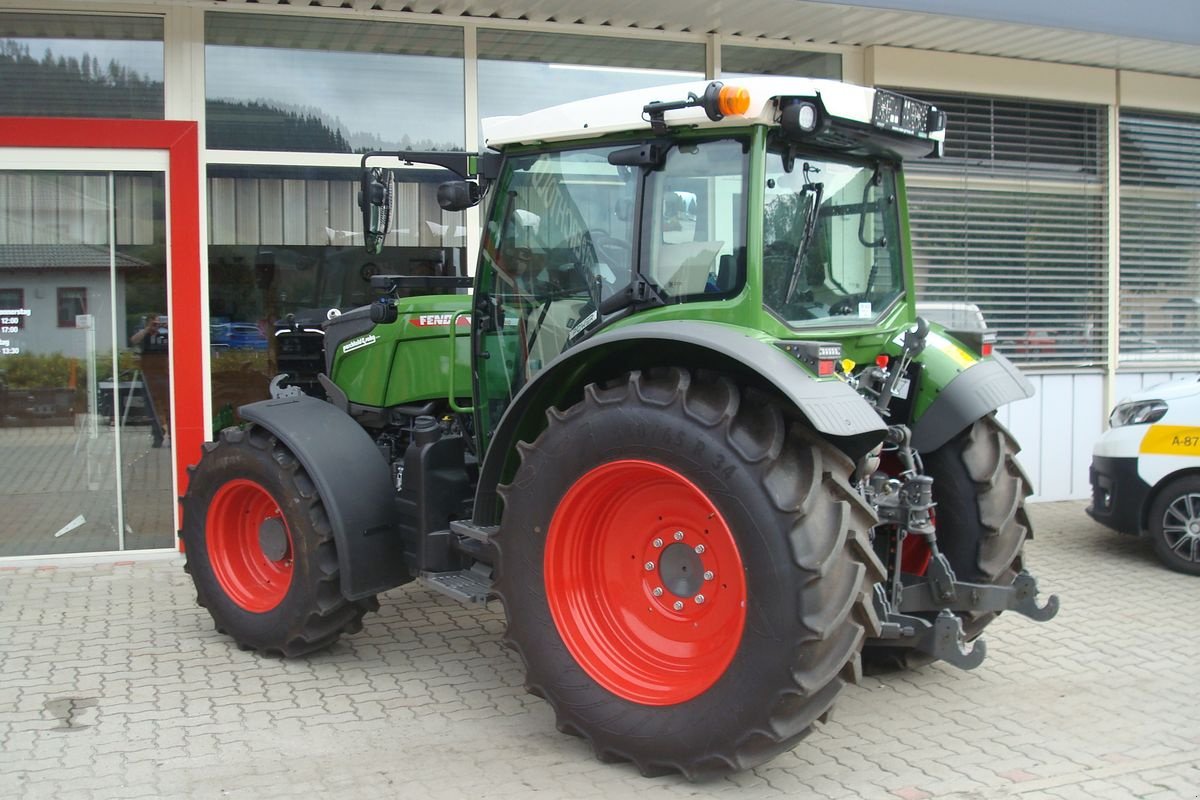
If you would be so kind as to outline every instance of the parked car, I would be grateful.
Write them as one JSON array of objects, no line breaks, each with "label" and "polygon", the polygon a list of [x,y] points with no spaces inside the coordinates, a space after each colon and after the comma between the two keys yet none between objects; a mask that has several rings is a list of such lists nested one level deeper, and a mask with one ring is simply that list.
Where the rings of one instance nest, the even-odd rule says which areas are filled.
[{"label": "parked car", "polygon": [[1099,522],[1122,533],[1149,536],[1156,554],[1169,568],[1200,576],[1200,379],[1191,379],[1142,390],[1124,399],[1111,411],[1110,428],[1095,444],[1090,474],[1093,501],[1086,512]]},{"label": "parked car", "polygon": [[254,323],[227,322],[213,323],[210,327],[210,334],[211,346],[247,350],[266,350],[268,346],[268,340],[259,328]]}]

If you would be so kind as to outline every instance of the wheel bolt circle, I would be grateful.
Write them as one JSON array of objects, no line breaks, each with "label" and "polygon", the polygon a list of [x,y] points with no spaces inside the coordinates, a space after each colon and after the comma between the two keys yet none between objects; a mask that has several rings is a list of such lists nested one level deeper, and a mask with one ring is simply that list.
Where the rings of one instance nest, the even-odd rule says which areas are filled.
[{"label": "wheel bolt circle", "polygon": [[684,606],[683,601],[676,601],[673,605],[673,610],[679,611],[683,610]]},{"label": "wheel bolt circle", "polygon": [[715,576],[713,571],[710,570],[705,572],[703,576],[706,581],[711,581]]},{"label": "wheel bolt circle", "polygon": [[676,531],[673,535],[674,541],[681,541],[684,537],[684,533],[681,531]]},{"label": "wheel bolt circle", "polygon": [[703,604],[706,598],[703,594],[699,594],[695,596],[694,601],[697,604]]},{"label": "wheel bolt circle", "polygon": [[655,563],[652,561],[647,561],[644,566],[646,571],[652,571],[655,567]]},{"label": "wheel bolt circle", "polygon": [[695,553],[699,554],[703,554],[707,548],[702,544],[697,544],[694,549]]}]

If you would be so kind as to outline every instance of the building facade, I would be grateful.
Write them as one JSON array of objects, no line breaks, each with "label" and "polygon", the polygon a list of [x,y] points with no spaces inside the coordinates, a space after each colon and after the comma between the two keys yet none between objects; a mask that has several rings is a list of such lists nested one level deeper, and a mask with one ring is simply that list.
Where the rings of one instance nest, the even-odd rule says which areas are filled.
[{"label": "building facade", "polygon": [[[474,262],[479,212],[445,213],[436,204],[437,173],[411,168],[400,188],[402,212],[380,256],[366,256],[355,206],[360,151],[371,149],[479,149],[481,118],[519,113],[577,97],[692,79],[778,74],[840,79],[897,89],[936,103],[949,114],[946,158],[910,165],[909,182],[916,272],[923,302],[976,305],[999,334],[999,347],[1030,374],[1039,394],[1000,413],[1025,446],[1024,462],[1042,499],[1085,497],[1090,449],[1116,396],[1200,368],[1200,25],[1181,3],[1158,0],[1159,29],[1109,3],[1077,22],[1021,2],[990,12],[977,2],[948,16],[937,2],[714,2],[699,10],[685,0],[653,5],[555,0],[478,5],[464,2],[92,2],[0,0],[0,496],[8,512],[0,523],[0,558],[174,547],[180,477],[215,430],[234,421],[237,405],[266,397],[268,377],[313,356],[276,334],[317,324],[328,310],[369,302],[369,277],[379,273],[468,274]],[[180,198],[187,182],[198,182],[198,205]]]}]

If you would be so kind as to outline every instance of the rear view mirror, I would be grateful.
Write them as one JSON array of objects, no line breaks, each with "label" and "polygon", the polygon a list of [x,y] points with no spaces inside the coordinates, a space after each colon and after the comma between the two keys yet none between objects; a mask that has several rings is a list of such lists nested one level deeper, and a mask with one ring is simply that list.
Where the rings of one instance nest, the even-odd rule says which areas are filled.
[{"label": "rear view mirror", "polygon": [[364,169],[358,200],[363,216],[363,227],[366,249],[369,254],[377,254],[381,252],[384,239],[389,231],[391,222],[394,193],[394,181],[391,171],[377,167]]},{"label": "rear view mirror", "polygon": [[445,182],[439,185],[437,192],[438,205],[444,210],[453,212],[466,210],[478,204],[481,196],[479,184],[472,181],[461,180]]}]

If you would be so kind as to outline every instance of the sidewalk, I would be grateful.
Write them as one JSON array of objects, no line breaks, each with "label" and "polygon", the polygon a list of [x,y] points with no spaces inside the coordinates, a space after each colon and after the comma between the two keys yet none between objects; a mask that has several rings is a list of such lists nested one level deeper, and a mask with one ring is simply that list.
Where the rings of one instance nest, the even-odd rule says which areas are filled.
[{"label": "sidewalk", "polygon": [[1104,530],[1085,516],[1082,502],[1032,505],[1037,537],[1026,553],[1043,589],[1062,596],[1060,616],[1040,625],[1009,613],[988,628],[988,660],[972,673],[937,665],[866,680],[843,695],[833,721],[788,753],[751,772],[696,786],[674,776],[645,780],[629,766],[599,764],[581,740],[556,733],[548,704],[524,693],[517,659],[499,644],[504,622],[497,608],[463,607],[415,587],[388,592],[364,631],[313,657],[287,662],[239,651],[194,603],[194,593],[176,558],[132,563],[6,568],[0,572],[0,798],[176,797],[239,798],[322,796],[401,798],[627,797],[815,797],[988,800],[995,798],[1199,798],[1200,774],[1200,580],[1163,569],[1143,543]]}]

